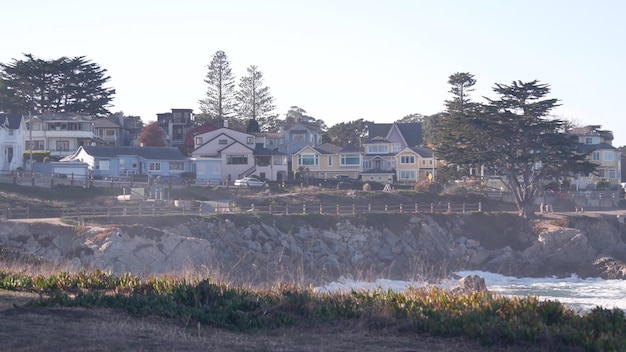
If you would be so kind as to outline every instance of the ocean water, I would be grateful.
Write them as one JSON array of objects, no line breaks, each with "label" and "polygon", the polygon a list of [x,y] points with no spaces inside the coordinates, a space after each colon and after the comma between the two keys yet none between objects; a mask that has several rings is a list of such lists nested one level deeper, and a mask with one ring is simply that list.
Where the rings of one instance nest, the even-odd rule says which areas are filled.
[{"label": "ocean water", "polygon": [[[514,297],[535,296],[541,300],[559,301],[580,313],[585,313],[598,306],[609,309],[616,308],[626,310],[626,280],[606,280],[598,278],[591,278],[583,279],[573,275],[567,278],[518,278],[480,271],[462,271],[454,273],[461,277],[473,274],[478,275],[485,279],[488,290],[505,296]],[[357,290],[373,290],[378,289],[402,292],[411,287],[417,288],[429,286],[429,283],[379,279],[373,282],[357,281],[343,278],[316,289],[320,291],[331,292]],[[453,287],[456,282],[455,280],[445,280],[434,286],[445,288]]]}]

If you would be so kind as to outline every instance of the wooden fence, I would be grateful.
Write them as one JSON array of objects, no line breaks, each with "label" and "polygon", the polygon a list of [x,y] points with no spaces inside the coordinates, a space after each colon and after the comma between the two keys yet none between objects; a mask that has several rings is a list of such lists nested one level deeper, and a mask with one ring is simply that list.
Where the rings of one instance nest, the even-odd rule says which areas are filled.
[{"label": "wooden fence", "polygon": [[471,204],[465,203],[398,204],[375,206],[370,204],[364,205],[359,204],[345,205],[317,205],[313,206],[305,204],[299,205],[265,206],[235,207],[231,206],[223,207],[208,206],[200,202],[182,202],[180,206],[165,202],[141,202],[107,207],[86,207],[66,208],[48,211],[44,214],[33,214],[29,208],[7,208],[2,210],[2,218],[6,220],[17,219],[66,217],[75,218],[89,216],[153,216],[176,215],[206,215],[232,213],[236,214],[253,213],[265,213],[275,215],[306,214],[351,215],[366,213],[451,213],[482,212],[482,206],[480,202]]}]

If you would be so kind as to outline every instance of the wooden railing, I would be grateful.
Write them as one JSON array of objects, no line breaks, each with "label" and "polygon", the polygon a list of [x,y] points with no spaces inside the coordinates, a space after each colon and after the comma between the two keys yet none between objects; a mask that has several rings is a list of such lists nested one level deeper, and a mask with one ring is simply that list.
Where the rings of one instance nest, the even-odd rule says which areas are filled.
[{"label": "wooden railing", "polygon": [[30,208],[8,208],[2,209],[2,218],[6,220],[13,219],[48,218],[66,217],[75,218],[81,217],[137,216],[191,215],[206,215],[232,213],[236,214],[257,213],[265,213],[275,215],[306,214],[351,215],[366,213],[453,213],[482,212],[482,203],[448,203],[371,205],[373,204],[331,205],[326,204],[316,205],[281,205],[257,206],[253,204],[248,207],[227,206],[219,207],[204,205],[199,202],[186,202],[182,205],[177,206],[167,202],[140,202],[126,205],[103,207],[96,206],[90,207],[68,207],[57,210],[51,210],[43,214],[31,212]]}]

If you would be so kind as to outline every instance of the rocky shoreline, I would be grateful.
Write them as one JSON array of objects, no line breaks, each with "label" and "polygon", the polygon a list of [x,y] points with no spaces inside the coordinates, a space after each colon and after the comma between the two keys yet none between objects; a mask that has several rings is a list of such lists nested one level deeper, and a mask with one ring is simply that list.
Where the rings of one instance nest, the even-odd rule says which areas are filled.
[{"label": "rocky shoreline", "polygon": [[513,276],[543,277],[560,276],[601,277],[607,279],[626,279],[626,226],[622,218],[614,215],[596,216],[587,215],[542,217],[531,220],[521,219],[512,214],[471,213],[467,214],[387,214],[347,217],[325,216],[297,216],[260,217],[253,215],[206,217],[190,217],[181,223],[157,228],[143,225],[138,217],[133,225],[103,225],[90,222],[84,226],[70,226],[46,223],[0,222],[0,245],[37,256],[56,263],[66,263],[76,269],[98,268],[120,274],[128,272],[141,276],[172,274],[192,271],[222,278],[235,283],[272,284],[279,282],[295,282],[303,284],[320,284],[333,281],[342,276],[363,280],[382,278],[405,280],[427,280],[445,277],[458,270],[481,270]]}]

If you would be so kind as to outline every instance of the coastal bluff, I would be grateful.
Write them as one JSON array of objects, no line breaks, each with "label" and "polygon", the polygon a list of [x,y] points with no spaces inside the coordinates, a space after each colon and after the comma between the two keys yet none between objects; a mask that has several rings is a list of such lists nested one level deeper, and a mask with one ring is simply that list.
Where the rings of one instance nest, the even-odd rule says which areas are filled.
[{"label": "coastal bluff", "polygon": [[260,283],[295,282],[309,284],[319,284],[345,277],[363,280],[382,278],[402,280],[428,280],[449,276],[452,272],[462,270],[481,270],[513,276],[545,277],[560,276],[601,277],[607,279],[626,279],[626,227],[623,216],[590,214],[540,216],[529,220],[507,213],[419,214],[373,214],[349,216],[305,215],[258,216],[254,214],[205,217],[194,216],[178,217],[177,221],[156,223],[140,217],[117,222],[113,219],[97,223],[95,219],[87,219],[84,225],[64,225],[41,222],[0,222],[0,245],[78,269],[102,269],[119,275],[127,272],[144,276],[153,276],[190,271],[221,277],[233,282]]}]

